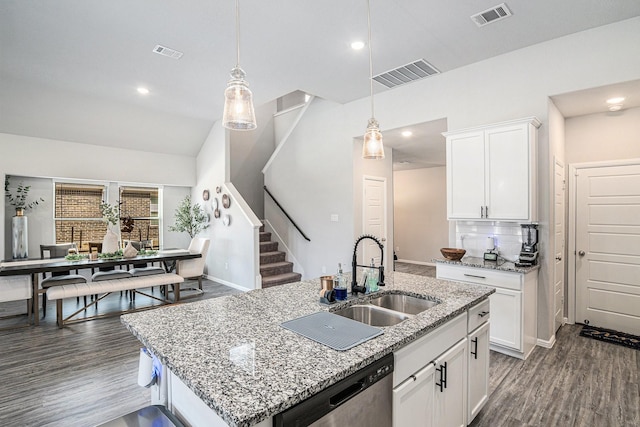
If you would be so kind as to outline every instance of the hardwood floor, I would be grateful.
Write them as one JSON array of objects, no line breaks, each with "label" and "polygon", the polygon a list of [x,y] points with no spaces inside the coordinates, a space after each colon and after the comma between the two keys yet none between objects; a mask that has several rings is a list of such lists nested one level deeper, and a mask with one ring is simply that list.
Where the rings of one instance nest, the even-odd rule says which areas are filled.
[{"label": "hardwood floor", "polygon": [[490,399],[471,425],[475,427],[496,426],[526,426],[627,427],[640,426],[640,351],[579,336],[581,325],[565,325],[558,331],[556,345],[551,349],[536,347],[530,357],[525,362],[491,351],[490,372]]},{"label": "hardwood floor", "polygon": [[[137,385],[138,354],[142,344],[122,326],[118,317],[105,318],[76,324],[60,329],[55,325],[55,305],[49,305],[46,317],[38,327],[0,331],[0,426],[50,426],[81,427],[94,426],[150,404],[149,390]],[[241,292],[234,289],[205,280],[203,286],[205,293],[197,299],[217,297]],[[128,297],[113,294],[100,302],[99,312],[129,307]],[[21,304],[4,303],[0,305],[3,312],[23,312],[27,308]],[[139,306],[149,305],[151,300],[137,294],[135,304]],[[72,299],[65,301],[65,313],[71,313],[77,309]],[[0,325],[7,326],[6,319]]]},{"label": "hardwood floor", "polygon": [[411,274],[432,277],[436,277],[436,269],[434,266],[430,266],[397,261],[395,263],[395,271]]},{"label": "hardwood floor", "polygon": [[[50,426],[81,427],[92,426],[145,406],[150,402],[149,391],[137,385],[138,354],[141,344],[121,325],[118,316],[70,325],[62,330],[55,326],[55,310],[51,309],[40,326],[0,332],[0,426]],[[537,347],[526,362],[494,352],[491,353],[490,396],[488,403],[473,423],[472,427],[533,426],[619,427],[640,425],[640,351],[585,338],[579,336],[580,326],[566,325],[559,330],[554,349]],[[240,292],[206,280],[204,299]],[[128,305],[127,298],[113,295],[113,299],[101,302],[100,310],[108,309],[106,303]],[[65,303],[65,311],[74,309],[74,303]],[[139,295],[135,303],[145,304]],[[6,303],[0,306],[6,312]],[[25,308],[20,304],[18,312]]]}]

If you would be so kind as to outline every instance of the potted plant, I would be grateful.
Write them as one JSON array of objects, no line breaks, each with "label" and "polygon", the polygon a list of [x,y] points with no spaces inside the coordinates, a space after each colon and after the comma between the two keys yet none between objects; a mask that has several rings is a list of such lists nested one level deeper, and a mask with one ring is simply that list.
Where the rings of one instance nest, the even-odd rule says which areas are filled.
[{"label": "potted plant", "polygon": [[202,207],[198,203],[194,204],[191,203],[191,196],[187,195],[182,201],[176,209],[175,214],[175,220],[174,225],[168,227],[169,231],[176,232],[187,232],[192,239],[194,237],[209,226],[207,217]]},{"label": "potted plant", "polygon": [[119,239],[116,231],[118,228],[116,226],[120,219],[118,205],[112,205],[103,201],[100,204],[100,210],[104,221],[107,225],[107,231],[103,240],[102,247],[102,253],[114,253],[119,250]]},{"label": "potted plant", "polygon": [[27,203],[27,199],[31,186],[25,186],[23,182],[20,182],[14,194],[10,188],[10,175],[5,175],[5,196],[9,204],[15,207],[16,211],[16,216],[23,216],[25,211],[26,210],[31,209],[38,205],[40,202],[44,202],[44,199],[40,198]]}]

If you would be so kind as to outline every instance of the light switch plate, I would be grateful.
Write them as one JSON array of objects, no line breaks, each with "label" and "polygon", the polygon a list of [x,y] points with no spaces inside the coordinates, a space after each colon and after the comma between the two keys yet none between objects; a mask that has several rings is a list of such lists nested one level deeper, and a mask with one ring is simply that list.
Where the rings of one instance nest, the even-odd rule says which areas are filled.
[{"label": "light switch plate", "polygon": [[330,216],[331,222],[337,222],[339,221],[339,217],[338,214],[331,214],[331,218]]}]

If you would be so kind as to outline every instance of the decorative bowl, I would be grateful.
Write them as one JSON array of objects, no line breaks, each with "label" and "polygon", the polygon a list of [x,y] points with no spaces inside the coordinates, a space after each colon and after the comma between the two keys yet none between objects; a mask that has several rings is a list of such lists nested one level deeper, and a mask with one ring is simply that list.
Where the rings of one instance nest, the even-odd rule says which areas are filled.
[{"label": "decorative bowl", "polygon": [[440,250],[444,258],[448,260],[457,261],[459,260],[465,255],[466,251],[465,249],[449,248],[441,248]]}]

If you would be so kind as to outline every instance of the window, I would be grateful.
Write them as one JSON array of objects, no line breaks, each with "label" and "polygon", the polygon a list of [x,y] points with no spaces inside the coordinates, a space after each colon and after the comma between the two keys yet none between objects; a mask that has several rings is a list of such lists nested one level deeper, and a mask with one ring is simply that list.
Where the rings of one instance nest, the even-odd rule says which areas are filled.
[{"label": "window", "polygon": [[[122,240],[145,241],[149,241],[150,246],[159,247],[159,211],[158,207],[159,199],[159,192],[158,188],[151,188],[123,186],[119,188],[120,214],[122,227]],[[125,231],[128,223],[130,231]]]},{"label": "window", "polygon": [[106,189],[105,185],[97,185],[62,183],[55,183],[55,227],[56,243],[64,243],[75,242],[80,251],[89,251],[89,242],[101,242],[106,232],[106,225],[102,218],[100,210],[100,203],[105,199]]}]

